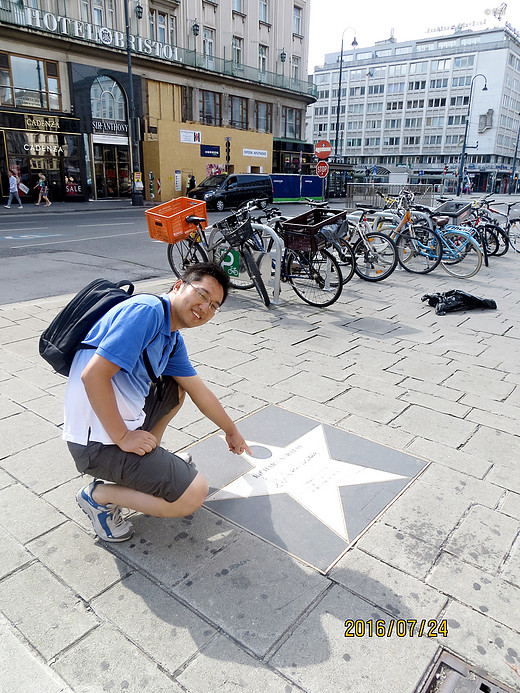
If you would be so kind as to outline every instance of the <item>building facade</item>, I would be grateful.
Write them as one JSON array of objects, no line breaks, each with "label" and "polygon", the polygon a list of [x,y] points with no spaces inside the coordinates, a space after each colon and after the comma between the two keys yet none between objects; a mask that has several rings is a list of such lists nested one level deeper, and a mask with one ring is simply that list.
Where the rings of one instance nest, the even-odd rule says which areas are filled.
[{"label": "building facade", "polygon": [[336,188],[342,189],[346,180],[377,180],[383,170],[407,170],[409,182],[443,184],[447,191],[456,189],[458,172],[469,109],[464,180],[476,191],[505,192],[510,179],[520,130],[520,35],[508,24],[504,28],[480,31],[457,31],[452,35],[399,43],[392,38],[371,47],[345,51],[343,57],[338,133],[336,132],[340,63],[340,52],[326,55],[324,65],[315,68],[313,79],[318,92],[318,101],[307,109],[307,141],[315,143],[321,139],[329,140],[338,153],[335,166]]},{"label": "building facade", "polygon": [[163,201],[185,193],[188,175],[193,174],[198,182],[213,172],[226,170],[238,172],[309,172],[313,147],[304,142],[305,108],[314,101],[315,88],[307,79],[309,0],[141,0],[0,0],[0,163],[1,195],[6,196],[8,168],[13,168],[25,186],[32,189],[40,172],[47,176],[53,200],[125,197],[131,193],[132,171],[140,170],[147,197]]}]

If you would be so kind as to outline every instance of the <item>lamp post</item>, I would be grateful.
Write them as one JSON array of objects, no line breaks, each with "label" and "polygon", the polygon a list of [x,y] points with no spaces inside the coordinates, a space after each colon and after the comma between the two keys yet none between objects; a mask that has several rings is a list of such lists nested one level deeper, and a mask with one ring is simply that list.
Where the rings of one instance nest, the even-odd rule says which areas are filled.
[{"label": "lamp post", "polygon": [[140,166],[139,143],[137,139],[135,116],[135,109],[131,57],[130,29],[129,22],[128,0],[124,0],[124,5],[126,32],[126,43],[128,70],[128,93],[129,127],[129,134],[131,153],[131,198],[133,206],[143,206],[144,202],[143,193],[144,186],[141,180],[136,180],[136,173],[139,174],[137,178],[142,178]]},{"label": "lamp post", "polygon": [[467,139],[469,124],[471,104],[472,95],[474,83],[477,77],[482,77],[485,81],[482,91],[487,91],[487,79],[485,75],[481,73],[477,73],[472,79],[471,82],[465,126],[465,130],[461,155],[458,179],[457,188],[457,196],[460,196],[462,187],[465,163],[467,143]]},{"label": "lamp post", "polygon": [[284,47],[283,47],[281,52],[280,55],[280,60],[282,64],[282,87],[283,87],[285,75],[285,64],[287,57]]},{"label": "lamp post", "polygon": [[353,27],[346,27],[342,33],[340,57],[339,78],[337,102],[336,125],[335,147],[334,152],[335,161],[337,164],[339,132],[340,114],[341,90],[342,76],[343,54],[344,37],[345,31],[350,30],[354,31],[354,38],[351,45],[355,49],[358,45],[355,34],[357,33]]},{"label": "lamp post", "polygon": [[520,126],[517,135],[516,144],[513,163],[511,174],[511,178],[509,184],[509,195],[512,195],[513,183],[515,178],[515,174],[517,158],[519,144],[520,134]]}]

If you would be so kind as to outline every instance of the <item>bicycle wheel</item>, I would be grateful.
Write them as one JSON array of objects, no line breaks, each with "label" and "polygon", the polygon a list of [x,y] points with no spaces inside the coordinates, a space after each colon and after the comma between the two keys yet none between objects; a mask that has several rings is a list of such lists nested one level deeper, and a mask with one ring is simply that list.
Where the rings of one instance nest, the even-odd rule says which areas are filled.
[{"label": "bicycle wheel", "polygon": [[437,234],[427,226],[413,227],[413,232],[400,235],[396,244],[399,264],[407,271],[412,273],[425,274],[430,272],[438,266],[441,260],[442,254],[442,244]]},{"label": "bicycle wheel", "polygon": [[510,245],[516,252],[520,253],[520,218],[516,218],[511,220],[508,236]]},{"label": "bicycle wheel", "polygon": [[247,247],[241,247],[241,253],[246,267],[249,274],[258,293],[262,299],[267,308],[270,304],[270,300],[264,283],[261,276],[259,268],[254,259],[250,251]]},{"label": "bicycle wheel", "polygon": [[337,262],[327,250],[320,250],[315,253],[290,250],[287,252],[286,267],[286,277],[295,292],[302,300],[310,305],[318,307],[326,307],[335,302],[340,296],[343,286],[341,271]]},{"label": "bicycle wheel", "polygon": [[505,255],[509,249],[509,239],[506,232],[502,228],[496,224],[492,224],[490,225],[497,237],[499,242],[498,251],[494,254],[498,257]]},{"label": "bicycle wheel", "polygon": [[192,265],[201,262],[208,262],[208,257],[204,249],[190,238],[168,245],[167,252],[168,261],[175,275],[179,278],[181,278],[185,270]]},{"label": "bicycle wheel", "polygon": [[482,252],[478,244],[472,237],[467,234],[453,231],[448,231],[443,234],[443,255],[441,261],[441,265],[450,275],[461,278],[468,278],[474,276],[480,269],[482,265]]},{"label": "bicycle wheel", "polygon": [[396,247],[392,240],[383,234],[379,233],[368,233],[366,239],[360,238],[355,244],[353,249],[355,260],[355,271],[358,276],[367,281],[373,282],[382,280],[386,278],[395,270],[398,260]]},{"label": "bicycle wheel", "polygon": [[480,229],[481,236],[482,242],[486,249],[487,255],[497,255],[499,248],[499,241],[496,232],[491,225],[486,225]]},{"label": "bicycle wheel", "polygon": [[213,258],[224,270],[228,275],[230,279],[230,286],[235,289],[246,290],[254,287],[254,283],[244,261],[243,256],[236,247],[231,247],[229,243],[223,238],[217,244],[213,250]]},{"label": "bicycle wheel", "polygon": [[355,259],[352,247],[346,240],[342,239],[336,241],[327,247],[328,252],[332,255],[339,265],[343,280],[344,285],[350,281],[354,274],[355,266]]}]

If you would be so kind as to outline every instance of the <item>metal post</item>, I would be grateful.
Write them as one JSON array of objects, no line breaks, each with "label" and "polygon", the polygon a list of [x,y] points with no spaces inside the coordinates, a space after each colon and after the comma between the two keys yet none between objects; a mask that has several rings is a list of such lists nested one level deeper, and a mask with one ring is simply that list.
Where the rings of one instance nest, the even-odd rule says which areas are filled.
[{"label": "metal post", "polygon": [[510,182],[509,183],[509,195],[511,195],[512,194],[513,182],[515,179],[515,173],[517,158],[519,144],[520,134],[520,126],[517,135],[516,144],[513,163]]},{"label": "metal post", "polygon": [[476,78],[480,76],[484,78],[485,83],[483,91],[487,91],[487,79],[484,74],[479,73],[473,77],[471,81],[470,91],[468,103],[463,144],[461,155],[456,195],[460,196],[462,187],[465,163],[468,131],[469,125],[471,104],[474,82]]},{"label": "metal post", "polygon": [[124,0],[124,6],[126,30],[126,43],[128,70],[128,81],[129,85],[128,90],[129,122],[129,134],[131,157],[131,192],[132,206],[143,206],[144,202],[143,197],[143,187],[142,180],[140,188],[136,190],[135,173],[140,171],[140,167],[139,144],[136,138],[135,117],[135,109],[131,57],[131,50],[129,21],[128,0]]}]

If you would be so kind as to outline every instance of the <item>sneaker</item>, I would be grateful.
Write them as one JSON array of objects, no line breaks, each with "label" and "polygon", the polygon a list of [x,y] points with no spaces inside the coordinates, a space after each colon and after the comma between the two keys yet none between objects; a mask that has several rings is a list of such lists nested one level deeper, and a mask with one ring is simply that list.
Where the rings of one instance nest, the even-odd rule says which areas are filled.
[{"label": "sneaker", "polygon": [[21,205],[18,206],[19,209],[23,209],[23,206]]},{"label": "sneaker", "polygon": [[131,523],[123,519],[121,515],[121,506],[117,506],[113,504],[102,505],[95,502],[92,497],[92,493],[96,485],[105,482],[95,479],[92,483],[77,492],[76,496],[76,500],[81,509],[87,514],[91,521],[95,532],[103,540],[109,542],[122,542],[130,539],[133,535],[133,527]]},{"label": "sneaker", "polygon": [[10,209],[10,206],[6,205],[4,205],[4,208],[9,209]]}]

